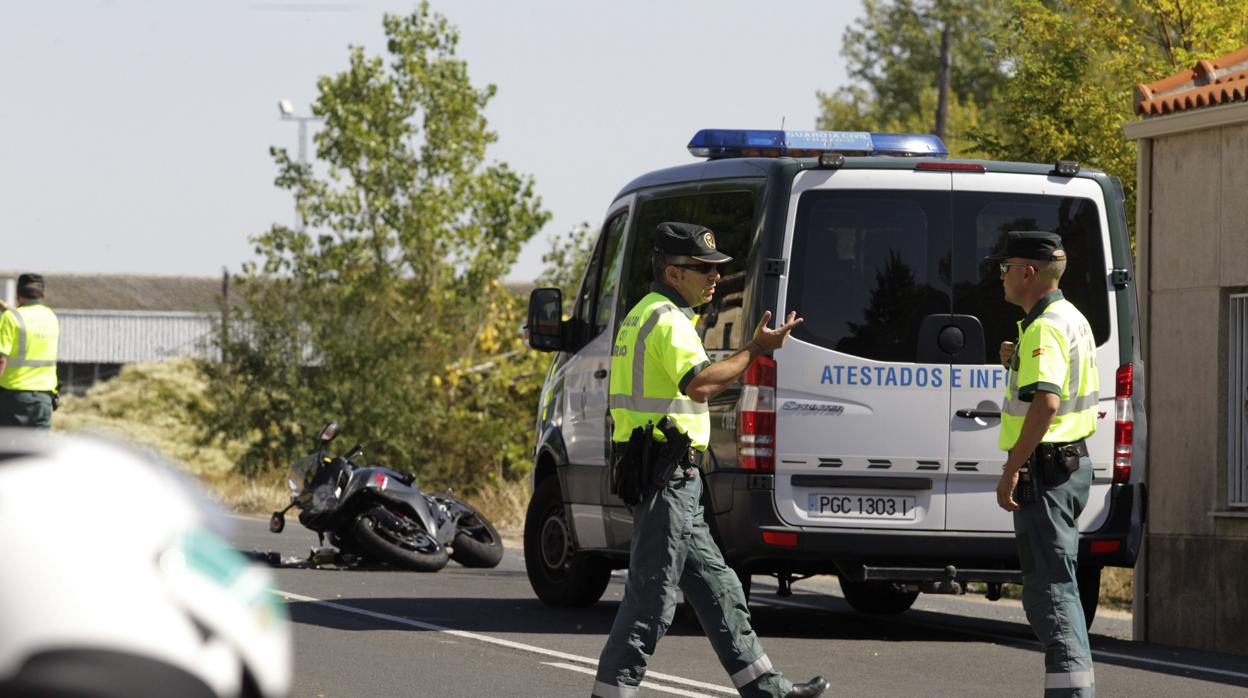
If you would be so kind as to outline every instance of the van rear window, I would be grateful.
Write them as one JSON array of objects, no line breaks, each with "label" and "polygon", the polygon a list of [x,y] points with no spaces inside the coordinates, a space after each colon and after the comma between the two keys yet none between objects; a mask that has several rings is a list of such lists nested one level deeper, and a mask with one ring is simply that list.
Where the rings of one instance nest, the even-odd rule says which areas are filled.
[{"label": "van rear window", "polygon": [[949,257],[951,248],[948,192],[901,191],[817,190],[804,193],[799,202],[791,259],[792,272],[786,306],[806,319],[792,334],[801,340],[860,357],[881,361],[910,362],[916,359],[919,329],[924,317],[934,313],[950,313]]},{"label": "van rear window", "polygon": [[1109,339],[1109,314],[1105,256],[1097,204],[1088,198],[973,192],[846,190],[811,190],[799,199],[791,256],[791,274],[786,307],[805,317],[805,323],[794,331],[795,338],[864,359],[914,363],[920,354],[920,326],[927,315],[949,313],[977,317],[985,333],[981,359],[978,349],[965,359],[993,365],[1001,341],[1014,339],[1022,310],[1005,302],[997,264],[983,259],[1003,248],[1006,234],[1015,230],[1044,230],[1060,233],[1070,260],[1060,285],[1064,293],[1088,318],[1098,345]]},{"label": "van rear window", "polygon": [[989,351],[984,363],[996,363],[995,348],[1004,340],[1013,341],[1017,334],[1017,321],[1023,316],[1020,309],[1004,301],[998,265],[982,259],[1003,249],[1007,232],[1019,230],[1040,230],[1059,233],[1068,256],[1067,268],[1059,284],[1063,293],[1087,318],[1098,346],[1108,340],[1110,328],[1107,265],[1097,203],[1087,198],[981,192],[954,192],[953,200],[955,252],[953,268],[955,312],[979,317]]}]

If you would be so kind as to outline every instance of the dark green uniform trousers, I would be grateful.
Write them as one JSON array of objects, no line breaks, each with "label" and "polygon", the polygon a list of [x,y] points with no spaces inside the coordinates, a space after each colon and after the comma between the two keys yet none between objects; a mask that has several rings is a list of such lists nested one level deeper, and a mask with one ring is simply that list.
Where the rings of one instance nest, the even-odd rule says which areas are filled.
[{"label": "dark green uniform trousers", "polygon": [[1078,545],[1077,520],[1087,503],[1093,473],[1091,459],[1083,457],[1078,470],[1064,483],[1050,488],[1036,479],[1038,501],[1023,504],[1013,516],[1023,581],[1023,606],[1031,626],[1044,648],[1046,673],[1045,697],[1068,696],[1091,698],[1094,694],[1093,662],[1076,577]]},{"label": "dark green uniform trousers", "polygon": [[52,399],[50,393],[33,391],[13,391],[0,388],[0,427],[8,426],[31,427],[50,429],[52,414]]},{"label": "dark green uniform trousers", "polygon": [[634,511],[634,529],[626,590],[607,642],[599,659],[593,695],[602,698],[630,697],[636,695],[648,661],[671,622],[675,611],[677,585],[693,608],[726,671],[741,696],[785,696],[793,685],[772,666],[751,626],[747,601],[735,572],[725,564],[722,554],[711,536],[699,501],[702,488],[701,478],[696,470],[687,478],[680,468],[661,491],[645,499]]}]

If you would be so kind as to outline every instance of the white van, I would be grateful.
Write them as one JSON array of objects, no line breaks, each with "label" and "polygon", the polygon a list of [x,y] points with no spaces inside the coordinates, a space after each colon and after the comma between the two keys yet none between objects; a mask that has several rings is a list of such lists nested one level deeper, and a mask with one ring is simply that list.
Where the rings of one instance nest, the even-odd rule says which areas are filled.
[{"label": "white van", "polygon": [[1097,433],[1088,440],[1095,471],[1090,501],[1080,520],[1079,583],[1089,624],[1095,611],[1102,566],[1134,566],[1141,535],[1144,490],[1137,477],[1144,454],[1143,371],[1131,253],[1121,184],[1115,179],[1072,162],[1034,164],[948,159],[944,143],[932,136],[838,132],[700,131],[688,150],[708,160],[645,174],[624,187],[611,204],[577,296],[565,304],[556,289],[535,289],[530,300],[530,344],[555,353],[539,404],[532,499],[525,527],[525,558],[536,595],[551,605],[585,605],[599,600],[611,569],[626,566],[631,530],[630,513],[607,491],[609,354],[617,324],[650,284],[649,255],[657,222],[682,221],[708,226],[734,261],[726,265],[714,301],[700,310],[699,328],[713,360],[740,348],[765,310],[780,318],[793,309],[806,320],[773,356],[757,358],[740,383],[711,400],[712,439],[704,470],[706,515],[729,564],[748,582],[750,574],[773,575],[786,595],[792,582],[810,575],[837,574],[848,601],[861,612],[902,612],[923,592],[962,592],[967,582],[987,582],[990,598],[1000,594],[1000,583],[1021,581],[1010,515],[996,506],[995,489],[1005,458],[996,443],[1006,372],[997,359],[1000,341],[1015,339],[1021,310],[1005,302],[997,265],[983,258],[1001,250],[1009,230],[1041,230],[1059,233],[1070,260],[1060,288],[1092,324],[1102,380]]}]

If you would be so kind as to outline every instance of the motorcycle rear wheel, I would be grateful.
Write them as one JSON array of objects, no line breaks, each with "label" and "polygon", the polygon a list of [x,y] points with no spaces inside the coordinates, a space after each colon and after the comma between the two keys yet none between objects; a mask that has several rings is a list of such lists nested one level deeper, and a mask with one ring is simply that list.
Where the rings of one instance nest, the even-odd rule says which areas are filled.
[{"label": "motorcycle rear wheel", "polygon": [[457,531],[452,543],[450,558],[466,568],[494,568],[501,562],[504,550],[501,537],[491,522],[471,506],[457,499],[456,502],[468,512],[460,516],[457,525]]},{"label": "motorcycle rear wheel", "polygon": [[376,558],[413,571],[424,572],[437,572],[447,565],[449,557],[446,549],[427,536],[421,538],[387,530],[384,533],[378,530],[378,522],[384,519],[384,515],[376,512],[375,508],[370,508],[358,515],[352,526],[354,539],[366,553]]}]

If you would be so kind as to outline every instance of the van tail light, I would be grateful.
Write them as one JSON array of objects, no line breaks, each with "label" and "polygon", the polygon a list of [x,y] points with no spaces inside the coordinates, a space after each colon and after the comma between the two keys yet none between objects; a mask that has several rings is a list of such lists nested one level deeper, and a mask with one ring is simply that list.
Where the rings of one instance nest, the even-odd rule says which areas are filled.
[{"label": "van tail light", "polygon": [[1129,363],[1118,367],[1116,374],[1115,415],[1113,473],[1112,483],[1119,484],[1129,482],[1133,458],[1133,411],[1131,398],[1133,393],[1133,364]]},{"label": "van tail light", "polygon": [[1102,539],[1091,541],[1089,553],[1096,555],[1117,553],[1122,547],[1122,539]]},{"label": "van tail light", "polygon": [[750,365],[744,374],[742,391],[737,403],[737,449],[740,468],[761,473],[775,473],[775,411],[776,361],[768,356],[759,356]]},{"label": "van tail light", "polygon": [[797,547],[798,541],[798,535],[794,532],[787,532],[765,531],[762,534],[762,539],[765,544],[792,548]]}]

